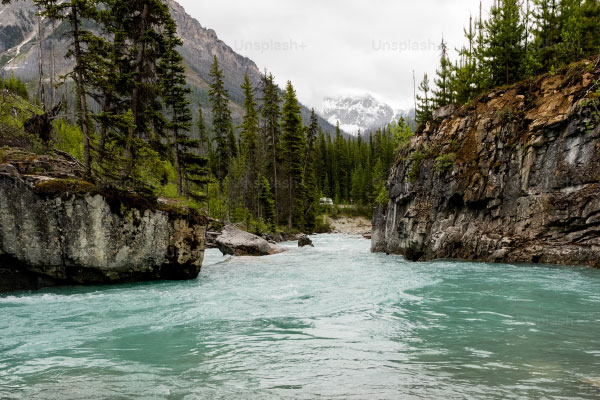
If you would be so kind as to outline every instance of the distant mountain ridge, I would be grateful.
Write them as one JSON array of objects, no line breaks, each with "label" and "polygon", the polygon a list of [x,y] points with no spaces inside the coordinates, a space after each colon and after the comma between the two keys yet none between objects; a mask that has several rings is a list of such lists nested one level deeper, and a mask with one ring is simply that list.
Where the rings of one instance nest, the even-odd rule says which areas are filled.
[{"label": "distant mountain ridge", "polygon": [[389,105],[378,100],[373,96],[369,94],[359,96],[344,96],[336,98],[325,98],[319,113],[333,125],[339,123],[342,130],[351,134],[356,135],[359,130],[363,133],[371,132],[388,125],[391,121],[397,121],[400,117],[404,117],[410,120],[414,119],[414,110],[395,110]]},{"label": "distant mountain ridge", "polygon": [[[225,86],[228,91],[235,124],[239,124],[243,115],[243,92],[240,86],[246,73],[257,88],[260,81],[261,73],[255,62],[237,53],[228,45],[219,38],[214,30],[203,27],[200,22],[187,13],[179,3],[173,0],[166,0],[172,15],[178,26],[178,32],[184,43],[180,50],[187,67],[188,82],[193,91],[192,97],[194,113],[201,104],[205,112],[209,111],[208,95],[210,66],[215,55],[225,73]],[[8,5],[0,5],[0,66],[5,74],[11,72],[27,81],[37,81],[39,77],[38,70],[38,57],[39,53],[36,36],[37,26],[37,9],[31,0],[13,2]],[[53,47],[55,55],[55,66],[57,74],[64,73],[72,67],[71,61],[64,59],[67,44],[60,36],[61,27],[55,27],[45,23],[44,60],[44,68],[47,74],[51,69],[50,56]],[[321,117],[319,123],[322,129],[332,134],[336,128]],[[302,106],[302,116],[304,123],[308,124],[310,113],[309,108]],[[257,98],[261,97],[257,92]]]}]

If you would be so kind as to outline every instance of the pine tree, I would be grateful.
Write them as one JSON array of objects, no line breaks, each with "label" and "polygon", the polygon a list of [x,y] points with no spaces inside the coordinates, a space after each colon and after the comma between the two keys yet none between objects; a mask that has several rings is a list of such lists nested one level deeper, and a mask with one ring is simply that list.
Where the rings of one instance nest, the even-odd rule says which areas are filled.
[{"label": "pine tree", "polygon": [[584,55],[591,55],[600,53],[600,3],[596,0],[585,0],[582,5],[582,12],[581,10],[582,18],[581,22],[582,40],[582,47]]},{"label": "pine tree", "polygon": [[260,113],[262,118],[262,138],[266,148],[265,151],[267,155],[267,174],[274,192],[274,197],[276,213],[276,223],[279,223],[279,192],[278,194],[279,178],[280,140],[281,132],[280,117],[281,117],[279,89],[275,83],[272,73],[268,75],[264,74],[262,78],[263,92],[262,105]]},{"label": "pine tree", "polygon": [[476,57],[476,51],[475,46],[477,33],[476,28],[473,23],[473,17],[471,16],[469,21],[469,25],[468,29],[464,29],[464,35],[468,43],[468,46],[463,46],[459,52],[460,62],[454,68],[453,86],[455,90],[456,102],[459,104],[464,104],[470,101],[475,97],[477,88],[476,75],[477,66]]},{"label": "pine tree", "polygon": [[558,59],[559,65],[566,65],[571,62],[579,60],[585,55],[582,47],[584,34],[582,0],[561,0],[560,5],[561,45],[559,46],[560,50]]},{"label": "pine tree", "polygon": [[518,81],[522,75],[525,61],[524,36],[525,28],[521,20],[520,8],[518,0],[504,0],[493,5],[490,14],[490,18],[485,24],[486,35],[485,60],[490,76],[492,85],[497,86],[514,83]]},{"label": "pine tree", "polygon": [[200,151],[200,141],[192,140],[188,137],[191,127],[192,115],[188,98],[191,91],[186,85],[185,70],[183,66],[183,58],[177,51],[177,47],[184,44],[177,35],[177,27],[174,20],[169,19],[166,24],[163,43],[164,49],[158,68],[158,75],[162,97],[167,110],[170,111],[169,118],[166,124],[166,128],[170,133],[170,137],[177,175],[177,188],[179,196],[184,195],[184,180],[187,168],[186,161],[192,161],[194,153]]},{"label": "pine tree", "polygon": [[268,180],[266,177],[261,177],[259,184],[259,199],[261,206],[264,211],[264,219],[274,230],[276,223],[275,206],[275,202],[273,196],[272,190]]},{"label": "pine tree", "polygon": [[210,157],[212,153],[212,141],[209,136],[209,135],[204,118],[201,104],[199,107],[197,124],[199,139],[201,143],[201,155],[206,157]]},{"label": "pine tree", "polygon": [[304,166],[303,170],[305,175],[307,170],[314,162],[312,155],[319,130],[318,119],[314,109],[314,107],[311,111],[310,123],[307,128],[306,135],[306,152],[304,160]]},{"label": "pine tree", "polygon": [[229,105],[228,94],[224,86],[224,79],[223,72],[219,67],[218,61],[216,56],[214,56],[210,74],[212,81],[209,92],[212,109],[214,138],[216,143],[216,175],[221,185],[227,175],[231,159],[235,156],[234,151],[236,144],[233,135],[233,124]]},{"label": "pine tree", "polygon": [[310,123],[306,130],[306,150],[304,158],[303,177],[303,183],[306,189],[306,202],[304,206],[304,212],[305,226],[308,232],[313,232],[316,227],[316,214],[319,197],[319,192],[315,169],[316,159],[315,155],[317,135],[319,131],[318,118],[313,108],[311,114]]},{"label": "pine tree", "polygon": [[430,92],[429,79],[426,72],[422,81],[418,88],[422,95],[417,95],[418,105],[417,103],[416,118],[416,122],[419,124],[423,124],[432,119],[432,108]]},{"label": "pine tree", "polygon": [[281,136],[283,155],[288,188],[288,205],[287,216],[289,228],[295,227],[301,230],[304,228],[304,198],[303,173],[305,150],[305,145],[304,130],[300,113],[300,106],[297,99],[295,91],[290,81],[288,81],[284,97],[284,101],[282,109],[282,136]]},{"label": "pine tree", "polygon": [[160,90],[156,76],[156,65],[161,57],[162,47],[162,32],[167,22],[171,19],[167,4],[161,0],[138,0],[125,2],[114,0],[110,0],[112,12],[121,32],[124,36],[124,42],[127,47],[125,51],[127,64],[124,71],[126,78],[124,89],[128,98],[133,122],[130,127],[125,145],[124,158],[130,161],[123,178],[132,181],[140,181],[139,177],[134,176],[141,157],[148,153],[145,143],[152,142],[159,145],[161,136],[163,136],[164,120],[162,113],[163,106],[160,100]]},{"label": "pine tree", "polygon": [[558,66],[558,57],[559,45],[561,41],[561,30],[559,17],[558,0],[534,0],[535,8],[533,12],[533,16],[535,23],[534,33],[535,59],[534,73],[539,73],[552,70]]},{"label": "pine tree", "polygon": [[453,103],[454,97],[452,87],[451,87],[453,78],[452,75],[452,64],[448,56],[448,50],[446,42],[442,39],[440,47],[441,54],[440,67],[436,72],[438,77],[433,81],[438,89],[433,91],[433,101],[432,101],[434,108],[438,108],[446,106]]},{"label": "pine tree", "polygon": [[480,1],[479,18],[477,19],[475,24],[477,33],[476,34],[474,53],[476,64],[474,79],[475,85],[475,93],[478,94],[488,88],[490,84],[490,74],[486,60],[486,41],[485,22],[483,19],[483,5]]},{"label": "pine tree", "polygon": [[85,63],[86,51],[86,40],[94,36],[91,32],[84,29],[84,21],[95,18],[97,9],[93,3],[85,0],[69,0],[65,1],[53,0],[35,0],[34,3],[43,10],[43,15],[50,20],[60,23],[64,22],[69,24],[69,49],[68,54],[74,58],[75,64],[72,75],[76,87],[78,111],[78,121],[84,137],[84,165],[86,177],[91,177],[91,151],[90,143],[92,139],[92,127],[90,121],[90,111],[88,105],[88,93],[86,89],[86,83],[89,72]]},{"label": "pine tree", "polygon": [[246,207],[252,210],[256,208],[256,199],[254,186],[258,179],[259,173],[259,153],[258,142],[259,126],[258,115],[254,98],[254,89],[247,74],[246,73],[242,87],[245,96],[244,105],[245,113],[240,127],[241,143],[242,141],[240,152],[244,162],[244,180],[242,187]]}]

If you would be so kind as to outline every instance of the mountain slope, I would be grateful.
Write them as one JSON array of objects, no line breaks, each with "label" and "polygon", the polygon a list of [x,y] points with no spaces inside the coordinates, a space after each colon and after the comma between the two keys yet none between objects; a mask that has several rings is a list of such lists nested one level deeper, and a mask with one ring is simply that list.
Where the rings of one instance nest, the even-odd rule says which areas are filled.
[{"label": "mountain slope", "polygon": [[[240,123],[242,115],[243,93],[240,87],[244,74],[248,74],[252,82],[257,86],[260,81],[260,72],[257,66],[252,60],[237,53],[219,38],[214,30],[205,28],[197,20],[190,16],[180,4],[173,0],[166,0],[178,27],[178,31],[184,43],[180,51],[185,60],[189,84],[193,89],[192,98],[195,113],[199,103],[206,112],[209,108],[208,100],[209,70],[215,54],[225,74],[225,86],[229,93],[235,124]],[[35,82],[39,79],[38,66],[39,50],[36,37],[37,25],[36,8],[31,0],[26,0],[0,6],[0,66],[5,74],[12,72],[27,81]],[[47,74],[54,67],[57,75],[65,72],[72,67],[72,63],[64,58],[67,44],[60,33],[65,28],[44,24],[44,68]],[[324,119],[320,119],[319,124],[326,131],[333,133],[335,128]],[[307,107],[302,107],[302,119],[307,123],[311,112]],[[55,54],[54,65],[50,62],[51,54]]]}]

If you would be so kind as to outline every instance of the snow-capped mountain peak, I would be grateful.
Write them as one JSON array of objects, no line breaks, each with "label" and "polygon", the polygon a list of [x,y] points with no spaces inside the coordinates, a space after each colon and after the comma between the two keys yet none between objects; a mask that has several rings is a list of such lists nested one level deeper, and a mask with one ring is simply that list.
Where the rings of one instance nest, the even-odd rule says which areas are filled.
[{"label": "snow-capped mountain peak", "polygon": [[359,130],[363,133],[370,132],[387,125],[392,121],[408,114],[408,112],[401,110],[395,110],[390,106],[378,100],[373,96],[369,94],[365,94],[360,96],[344,96],[336,98],[328,98],[324,99],[321,109],[321,115],[329,122],[334,125],[339,122],[341,129],[348,133],[356,135]]}]

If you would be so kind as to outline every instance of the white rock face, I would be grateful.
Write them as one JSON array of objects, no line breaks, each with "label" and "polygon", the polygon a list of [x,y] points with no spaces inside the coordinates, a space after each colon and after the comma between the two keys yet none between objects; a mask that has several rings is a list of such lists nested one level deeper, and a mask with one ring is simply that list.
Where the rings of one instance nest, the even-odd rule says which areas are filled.
[{"label": "white rock face", "polygon": [[341,129],[346,132],[355,135],[360,131],[364,134],[388,125],[391,121],[396,121],[402,116],[406,117],[411,112],[402,110],[395,110],[390,106],[378,100],[371,95],[367,94],[362,96],[352,97],[326,98],[323,103],[320,113],[330,124],[335,125],[339,122]]},{"label": "white rock face", "polygon": [[[167,279],[193,279],[198,275],[203,261],[205,225],[177,213],[156,209],[138,208],[98,194],[69,194],[49,195],[36,192],[35,185],[18,177],[0,174],[0,269],[5,275],[11,271],[27,281],[33,281],[33,287],[61,284],[85,284]],[[22,286],[11,287],[10,279],[5,279],[0,285],[0,291],[18,289]]]}]

